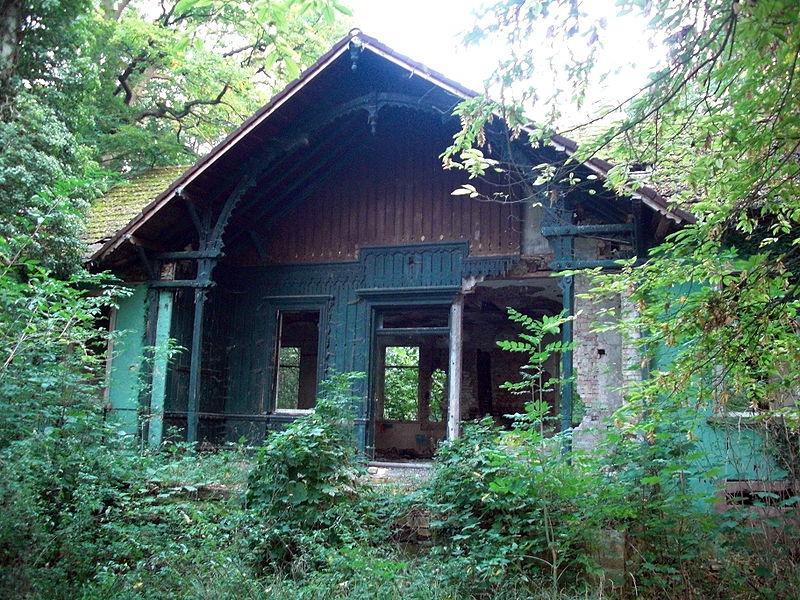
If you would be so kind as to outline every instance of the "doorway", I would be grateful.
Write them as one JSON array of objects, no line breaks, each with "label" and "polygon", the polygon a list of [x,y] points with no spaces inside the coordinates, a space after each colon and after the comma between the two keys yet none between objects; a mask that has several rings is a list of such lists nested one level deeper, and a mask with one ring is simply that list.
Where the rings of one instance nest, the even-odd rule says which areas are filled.
[{"label": "doorway", "polygon": [[449,315],[447,306],[380,310],[376,315],[376,324],[372,350],[373,368],[371,383],[372,413],[372,428],[374,439],[374,458],[381,460],[418,460],[431,458],[439,444],[446,436],[448,389]]}]

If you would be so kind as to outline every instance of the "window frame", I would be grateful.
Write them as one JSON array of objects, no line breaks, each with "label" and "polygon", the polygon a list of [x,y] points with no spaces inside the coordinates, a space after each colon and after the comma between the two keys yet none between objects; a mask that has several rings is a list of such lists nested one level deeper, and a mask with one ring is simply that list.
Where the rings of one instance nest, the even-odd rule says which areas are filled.
[{"label": "window frame", "polygon": [[[377,415],[380,421],[385,422],[407,423],[420,422],[420,400],[419,396],[420,376],[420,358],[421,346],[412,344],[410,345],[388,345],[383,347],[383,351],[384,355],[382,363],[383,371],[383,401],[380,407],[380,414]],[[386,380],[389,369],[396,370],[412,370],[416,372],[415,407],[415,415],[413,419],[404,419],[388,418],[386,415]],[[415,348],[417,352],[417,365],[389,365],[386,361],[386,356],[390,348]]]},{"label": "window frame", "polygon": [[326,363],[324,350],[327,346],[328,326],[328,318],[332,296],[312,296],[290,297],[277,296],[267,298],[268,314],[270,315],[268,337],[271,341],[267,367],[267,384],[264,388],[266,396],[263,414],[283,417],[300,416],[314,412],[315,408],[303,409],[286,409],[277,407],[278,375],[279,366],[278,357],[280,348],[282,315],[286,313],[315,312],[319,313],[318,328],[316,378],[317,391],[323,379],[326,369]]}]

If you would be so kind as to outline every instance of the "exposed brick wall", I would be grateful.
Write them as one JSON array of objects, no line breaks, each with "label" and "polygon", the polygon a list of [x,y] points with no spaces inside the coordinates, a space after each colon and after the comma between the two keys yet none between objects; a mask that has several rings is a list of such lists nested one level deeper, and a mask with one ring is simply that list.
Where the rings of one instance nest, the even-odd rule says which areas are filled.
[{"label": "exposed brick wall", "polygon": [[634,309],[632,303],[618,297],[613,299],[593,300],[580,297],[589,287],[585,277],[575,277],[575,295],[576,319],[574,325],[575,348],[573,354],[575,377],[575,389],[578,399],[584,406],[584,416],[574,433],[574,447],[586,449],[596,446],[605,430],[611,425],[609,418],[623,403],[622,386],[641,377],[635,347],[632,340],[626,340],[616,331],[596,332],[593,324],[608,323],[630,314]]}]

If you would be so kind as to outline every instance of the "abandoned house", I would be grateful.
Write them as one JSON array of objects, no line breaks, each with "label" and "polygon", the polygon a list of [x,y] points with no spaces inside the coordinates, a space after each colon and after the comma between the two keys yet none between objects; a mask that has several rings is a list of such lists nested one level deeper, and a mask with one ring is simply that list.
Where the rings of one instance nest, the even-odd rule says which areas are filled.
[{"label": "abandoned house", "polygon": [[[361,398],[354,435],[367,456],[385,460],[430,458],[441,440],[458,435],[461,422],[489,415],[499,422],[522,410],[526,398],[503,390],[501,383],[518,378],[522,358],[499,350],[496,341],[511,338],[518,329],[507,319],[507,306],[532,316],[579,314],[561,333],[576,346],[546,365],[551,375],[575,375],[574,382],[547,393],[565,428],[573,423],[573,406],[581,405],[574,443],[589,446],[621,400],[620,384],[643,374],[633,348],[614,333],[593,333],[591,325],[600,308],[610,308],[624,318],[626,299],[601,307],[577,296],[586,284],[580,277],[553,277],[558,270],[594,266],[614,268],[616,259],[637,256],[692,216],[672,209],[656,192],[643,186],[634,197],[618,197],[602,186],[611,164],[598,159],[571,168],[583,184],[560,190],[552,184],[544,191],[509,183],[508,174],[496,173],[471,182],[490,198],[499,190],[506,193],[502,201],[451,193],[469,180],[463,170],[443,169],[441,156],[460,126],[453,107],[476,94],[374,40],[354,30],[197,163],[187,168],[157,168],[109,192],[94,208],[90,229],[93,268],[114,271],[132,290],[111,316],[111,328],[118,331],[109,354],[107,403],[122,428],[158,446],[167,435],[214,444],[243,439],[254,442],[314,407],[320,384],[333,373],[363,372],[356,393]],[[534,149],[520,141],[511,143],[501,119],[495,119],[487,131],[486,155],[505,163],[562,165],[576,145],[556,135],[550,146]],[[757,478],[758,461],[745,456],[739,477]],[[156,348],[151,361],[143,361],[147,348]]]}]

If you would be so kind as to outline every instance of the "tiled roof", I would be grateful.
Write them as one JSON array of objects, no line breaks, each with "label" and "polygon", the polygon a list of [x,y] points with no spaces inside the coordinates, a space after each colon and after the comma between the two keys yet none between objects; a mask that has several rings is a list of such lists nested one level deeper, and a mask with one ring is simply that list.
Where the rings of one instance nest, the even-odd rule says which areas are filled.
[{"label": "tiled roof", "polygon": [[107,240],[139,214],[147,205],[170,185],[188,167],[184,166],[155,167],[154,168],[117,185],[95,201],[90,210],[84,237],[85,242],[91,246]]}]

